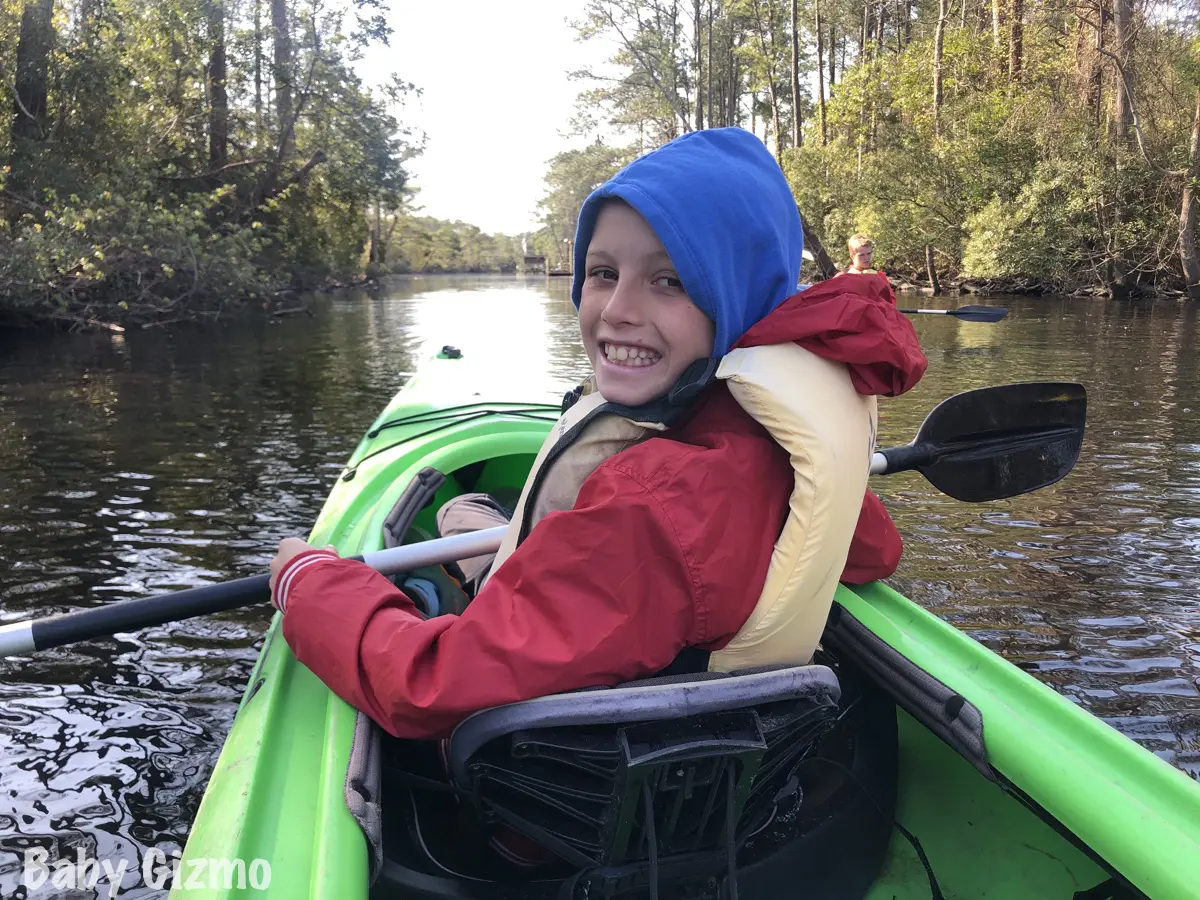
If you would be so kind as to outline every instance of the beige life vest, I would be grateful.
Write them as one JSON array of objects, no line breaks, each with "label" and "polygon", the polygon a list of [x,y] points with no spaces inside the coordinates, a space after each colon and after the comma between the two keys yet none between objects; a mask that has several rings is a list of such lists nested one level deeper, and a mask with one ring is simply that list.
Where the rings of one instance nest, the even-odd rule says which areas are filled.
[{"label": "beige life vest", "polygon": [[[810,660],[822,632],[853,537],[866,487],[877,424],[876,397],[860,395],[853,387],[846,364],[829,361],[793,343],[732,350],[721,360],[715,377],[726,381],[732,396],[789,454],[795,475],[787,519],[775,543],[766,579],[751,615],[727,646],[710,655],[710,671],[729,671],[770,664],[806,664]],[[606,459],[666,429],[662,422],[640,421],[606,410],[604,398],[588,383],[581,398],[561,416],[540,450],[490,572],[495,572],[540,519],[552,512],[572,509],[584,480]]]}]

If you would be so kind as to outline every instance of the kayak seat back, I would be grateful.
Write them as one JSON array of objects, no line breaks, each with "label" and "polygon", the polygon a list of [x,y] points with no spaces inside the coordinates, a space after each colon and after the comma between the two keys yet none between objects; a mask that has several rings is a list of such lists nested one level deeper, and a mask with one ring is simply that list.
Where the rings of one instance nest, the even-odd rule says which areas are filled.
[{"label": "kayak seat back", "polygon": [[483,823],[511,827],[577,868],[601,897],[632,881],[710,879],[724,872],[740,847],[781,812],[803,802],[796,771],[836,720],[841,691],[837,677],[827,666],[778,666],[735,673],[705,673],[670,676],[540,698],[474,713],[455,729],[448,748],[450,775],[455,786],[470,797]]}]

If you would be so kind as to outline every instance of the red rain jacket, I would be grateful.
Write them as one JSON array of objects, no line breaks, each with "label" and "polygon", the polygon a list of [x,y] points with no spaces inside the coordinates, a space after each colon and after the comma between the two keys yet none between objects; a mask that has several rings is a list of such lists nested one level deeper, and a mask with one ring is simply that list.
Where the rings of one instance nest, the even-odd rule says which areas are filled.
[{"label": "red rain jacket", "polygon": [[[284,609],[283,634],[296,656],[344,700],[363,711],[393,735],[406,738],[444,738],[466,715],[481,709],[592,685],[612,685],[652,675],[667,667],[685,646],[719,650],[732,638],[752,612],[764,582],[774,542],[786,518],[794,474],[786,454],[719,383],[706,390],[686,422],[609,458],[585,481],[573,509],[549,514],[496,572],[462,615],[422,619],[407,596],[374,570],[326,551],[305,552],[291,560],[277,579],[275,602]],[[898,312],[882,278],[863,276],[826,281],[788,299],[737,342],[742,347],[793,341],[822,356],[849,364],[857,391],[893,397],[913,387],[928,365],[909,321]],[[842,580],[859,584],[892,575],[901,555],[901,539],[880,500],[867,491]]]}]

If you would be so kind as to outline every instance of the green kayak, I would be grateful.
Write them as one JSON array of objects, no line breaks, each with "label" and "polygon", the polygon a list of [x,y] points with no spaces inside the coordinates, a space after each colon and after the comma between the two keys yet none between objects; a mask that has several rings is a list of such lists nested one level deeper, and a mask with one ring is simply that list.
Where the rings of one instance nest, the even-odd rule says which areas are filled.
[{"label": "green kayak", "polygon": [[[919,900],[931,897],[1072,900],[1137,897],[1176,900],[1200,897],[1200,784],[888,587],[876,583],[839,592],[815,665],[680,683],[678,678],[534,701],[476,715],[457,731],[449,749],[456,797],[410,765],[412,747],[385,736],[366,742],[359,716],[294,658],[274,620],[192,827],[171,896],[344,900],[357,898],[818,897]],[[453,350],[429,361],[371,425],[328,497],[310,538],[348,555],[380,550],[398,501],[432,469],[440,474],[405,528],[405,542],[435,533],[434,512],[443,502],[467,490],[514,496],[560,409],[558,397],[499,380]],[[499,821],[548,838],[567,860],[524,873],[478,850]],[[346,801],[351,786],[376,810],[375,829],[364,829]],[[688,711],[673,717],[682,696]]]}]

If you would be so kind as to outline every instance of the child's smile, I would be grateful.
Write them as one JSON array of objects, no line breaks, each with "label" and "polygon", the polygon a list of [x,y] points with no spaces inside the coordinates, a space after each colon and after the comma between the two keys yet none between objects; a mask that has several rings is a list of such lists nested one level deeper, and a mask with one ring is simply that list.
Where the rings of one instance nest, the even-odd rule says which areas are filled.
[{"label": "child's smile", "polygon": [[654,365],[663,358],[657,351],[635,345],[606,342],[602,342],[601,347],[604,352],[606,361],[619,367],[646,367]]}]

